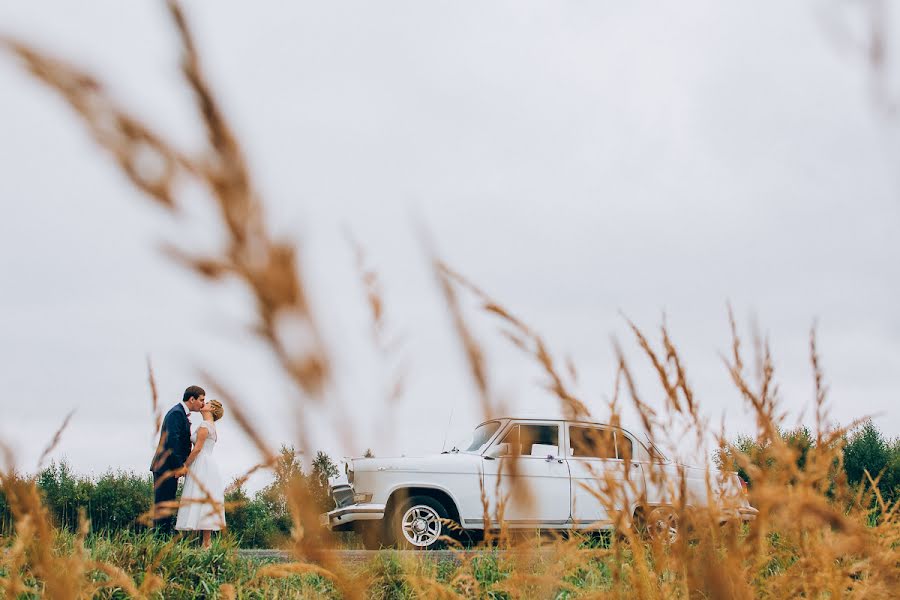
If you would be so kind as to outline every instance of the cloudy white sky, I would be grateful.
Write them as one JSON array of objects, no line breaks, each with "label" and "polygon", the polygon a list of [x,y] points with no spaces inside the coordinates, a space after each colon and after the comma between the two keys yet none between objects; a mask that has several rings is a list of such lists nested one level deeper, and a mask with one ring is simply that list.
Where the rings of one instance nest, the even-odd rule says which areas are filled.
[{"label": "cloudy white sky", "polygon": [[[900,374],[898,125],[873,100],[870,71],[834,28],[860,36],[865,16],[841,2],[331,2],[246,2],[206,0],[186,3],[211,81],[246,148],[276,231],[298,242],[337,375],[329,400],[348,413],[351,448],[341,443],[319,410],[301,411],[316,430],[311,445],[338,455],[374,448],[377,454],[439,452],[447,429],[455,440],[482,417],[424,253],[419,230],[426,229],[441,255],[544,334],[559,356],[571,355],[580,369],[579,392],[600,417],[614,380],[614,336],[642,370],[644,365],[619,311],[651,329],[666,315],[706,414],[735,433],[752,431],[752,421],[728,379],[719,354],[728,349],[727,301],[747,329],[754,318],[771,341],[789,422],[809,418],[812,387],[807,351],[808,328],[817,320],[833,420],[843,423],[870,413],[891,436],[900,432],[896,378]],[[219,241],[202,197],[179,220],[165,214],[132,189],[59,99],[27,77],[9,57],[0,57],[0,403],[0,436],[17,450],[19,466],[30,470],[67,411],[78,409],[54,457],[67,457],[81,472],[146,468],[154,444],[145,359],[151,355],[166,407],[206,369],[232,387],[276,445],[295,438],[296,405],[261,344],[247,332],[252,306],[239,285],[202,283],[159,254],[163,241],[201,250]],[[187,149],[200,140],[189,96],[178,76],[176,42],[162,2],[6,0],[0,4],[0,28],[89,67],[108,83],[115,96]],[[383,279],[389,329],[403,340],[395,360],[405,365],[409,382],[398,406],[385,409],[386,365],[371,343],[365,303],[344,229],[352,230]],[[556,403],[539,389],[539,372],[499,337],[494,323],[470,312],[476,333],[488,350],[494,391],[518,414],[556,414]],[[238,428],[225,417],[218,452],[228,474],[237,474],[257,460]],[[644,399],[658,405],[659,390],[641,370]]]}]

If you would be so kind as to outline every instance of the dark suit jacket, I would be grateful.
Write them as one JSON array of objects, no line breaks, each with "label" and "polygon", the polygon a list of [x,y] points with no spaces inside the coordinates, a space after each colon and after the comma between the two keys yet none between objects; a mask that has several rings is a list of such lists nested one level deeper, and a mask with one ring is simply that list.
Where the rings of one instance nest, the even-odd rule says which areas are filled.
[{"label": "dark suit jacket", "polygon": [[190,430],[190,423],[180,402],[172,407],[165,416],[161,427],[160,438],[155,456],[151,465],[151,471],[160,474],[183,467],[186,460],[191,451]]}]

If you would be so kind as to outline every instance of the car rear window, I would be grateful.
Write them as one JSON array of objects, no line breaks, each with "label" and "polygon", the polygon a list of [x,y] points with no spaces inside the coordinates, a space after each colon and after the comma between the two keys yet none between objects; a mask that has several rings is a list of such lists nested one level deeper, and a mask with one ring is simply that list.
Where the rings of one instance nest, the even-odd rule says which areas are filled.
[{"label": "car rear window", "polygon": [[601,428],[581,427],[569,427],[570,457],[609,459],[616,459],[615,439],[613,431]]}]

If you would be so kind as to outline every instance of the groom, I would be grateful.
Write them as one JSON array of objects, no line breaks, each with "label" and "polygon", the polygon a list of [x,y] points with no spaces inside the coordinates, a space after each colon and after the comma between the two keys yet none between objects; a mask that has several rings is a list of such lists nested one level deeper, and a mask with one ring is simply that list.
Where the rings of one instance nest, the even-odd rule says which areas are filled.
[{"label": "groom", "polygon": [[176,507],[174,503],[176,495],[178,478],[185,474],[184,464],[191,451],[189,412],[197,412],[203,407],[206,392],[199,386],[190,386],[185,390],[182,401],[171,408],[166,415],[162,424],[158,446],[151,465],[154,481],[154,502],[155,526],[158,532],[169,535],[173,532]]}]

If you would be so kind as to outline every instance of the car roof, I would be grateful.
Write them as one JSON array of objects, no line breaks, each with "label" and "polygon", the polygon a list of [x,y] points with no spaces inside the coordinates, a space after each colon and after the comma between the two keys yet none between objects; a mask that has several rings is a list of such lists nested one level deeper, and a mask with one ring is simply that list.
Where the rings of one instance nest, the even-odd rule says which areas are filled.
[{"label": "car roof", "polygon": [[553,417],[548,418],[536,417],[526,417],[498,416],[486,420],[479,424],[482,424],[494,421],[506,420],[527,421],[556,422],[564,423],[564,422],[591,425],[612,426],[611,424],[598,421],[591,421],[580,419],[572,419]]},{"label": "car roof", "polygon": [[624,427],[601,422],[578,419],[528,417],[521,417],[499,416],[484,421],[475,427],[479,427],[484,424],[497,421],[544,422],[569,423],[577,425],[596,426],[606,427],[620,430],[630,435],[649,452],[648,443],[654,447],[656,453],[665,458],[665,455],[650,441],[649,437],[645,435],[646,439],[642,439],[634,432]]},{"label": "car roof", "polygon": [[496,421],[523,421],[545,422],[568,423],[579,425],[599,426],[620,429],[630,434],[635,435],[632,431],[620,425],[613,425],[609,423],[579,419],[553,418],[524,417],[497,416],[482,422],[477,426]]},{"label": "car roof", "polygon": [[529,417],[519,417],[499,416],[486,420],[475,427],[479,427],[484,424],[496,421],[545,422],[564,423],[568,423],[576,425],[595,426],[605,427],[620,430],[628,434],[649,451],[648,444],[652,445],[655,449],[655,452],[661,456],[666,457],[650,440],[646,435],[643,439],[634,432],[624,427],[602,422],[579,419],[551,418]]}]

